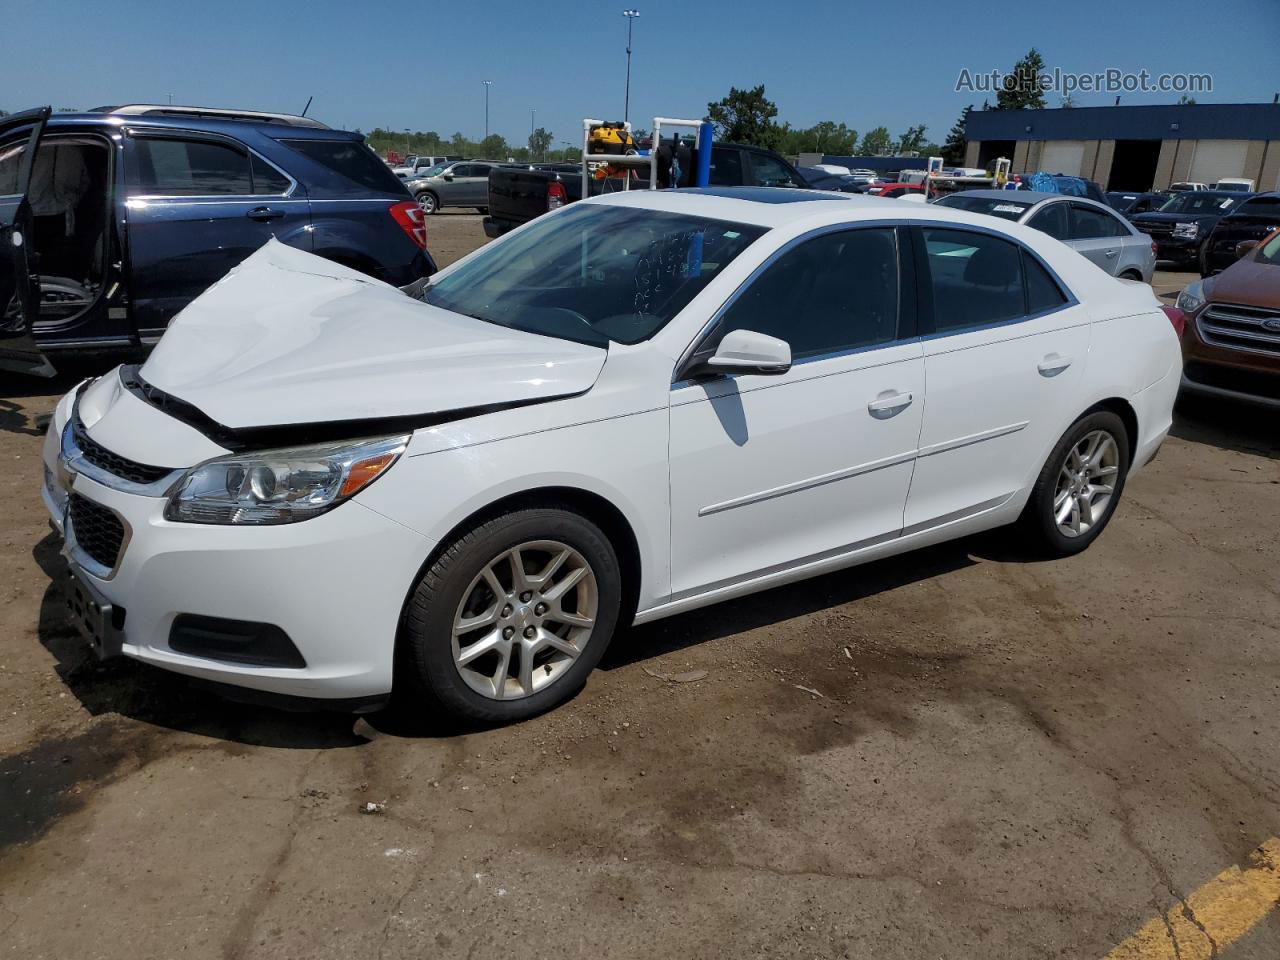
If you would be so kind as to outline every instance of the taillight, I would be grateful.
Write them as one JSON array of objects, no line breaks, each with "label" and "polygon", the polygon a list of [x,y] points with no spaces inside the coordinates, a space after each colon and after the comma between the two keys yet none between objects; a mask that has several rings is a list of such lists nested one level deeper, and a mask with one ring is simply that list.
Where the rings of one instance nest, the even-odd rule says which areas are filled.
[{"label": "taillight", "polygon": [[1187,322],[1187,315],[1182,309],[1176,306],[1162,305],[1161,309],[1163,310],[1170,321],[1178,337],[1181,338]]},{"label": "taillight", "polygon": [[427,246],[427,241],[425,221],[425,214],[421,207],[415,201],[403,201],[389,207],[389,213],[396,222],[415,243],[419,248],[425,250]]},{"label": "taillight", "polygon": [[1154,238],[1151,242],[1151,250],[1153,257],[1158,257],[1158,245]]},{"label": "taillight", "polygon": [[568,197],[563,183],[557,181],[553,181],[548,184],[547,195],[547,211],[552,211],[564,206],[568,203]]}]

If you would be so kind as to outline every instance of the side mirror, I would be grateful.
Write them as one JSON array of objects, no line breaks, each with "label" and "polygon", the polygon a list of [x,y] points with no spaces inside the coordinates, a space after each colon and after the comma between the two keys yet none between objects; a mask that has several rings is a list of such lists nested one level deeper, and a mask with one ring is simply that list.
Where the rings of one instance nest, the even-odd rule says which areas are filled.
[{"label": "side mirror", "polygon": [[1258,241],[1254,240],[1246,240],[1238,243],[1235,247],[1235,254],[1237,258],[1243,258],[1249,254],[1252,250],[1258,246]]},{"label": "side mirror", "polygon": [[442,178],[446,181],[453,181],[455,176],[451,173],[445,173]]},{"label": "side mirror", "polygon": [[792,361],[790,345],[781,339],[749,330],[733,330],[723,337],[714,355],[707,359],[705,366],[706,372],[721,374],[741,373],[746,374],[779,375],[789,371]]}]

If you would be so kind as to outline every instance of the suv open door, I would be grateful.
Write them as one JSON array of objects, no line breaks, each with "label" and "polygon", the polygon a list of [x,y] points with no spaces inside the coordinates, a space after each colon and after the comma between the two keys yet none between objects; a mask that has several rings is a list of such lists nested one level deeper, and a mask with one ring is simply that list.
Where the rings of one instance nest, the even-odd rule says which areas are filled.
[{"label": "suv open door", "polygon": [[46,107],[0,118],[0,369],[42,376],[52,376],[56,372],[34,343],[32,325],[39,312],[39,287],[30,262],[31,242],[34,238],[31,209],[27,196],[38,145],[52,108]]}]

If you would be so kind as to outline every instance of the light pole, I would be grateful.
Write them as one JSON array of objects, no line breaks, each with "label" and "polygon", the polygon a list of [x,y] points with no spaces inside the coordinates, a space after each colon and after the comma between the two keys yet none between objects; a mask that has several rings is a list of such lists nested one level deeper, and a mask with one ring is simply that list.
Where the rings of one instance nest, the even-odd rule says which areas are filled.
[{"label": "light pole", "polygon": [[482,80],[485,88],[485,140],[489,135],[489,89],[494,81],[488,80]]},{"label": "light pole", "polygon": [[628,20],[628,35],[626,51],[627,58],[626,75],[626,87],[624,103],[624,123],[629,119],[629,98],[630,72],[632,48],[632,33],[633,21],[641,14],[635,9],[624,9],[623,14]]}]

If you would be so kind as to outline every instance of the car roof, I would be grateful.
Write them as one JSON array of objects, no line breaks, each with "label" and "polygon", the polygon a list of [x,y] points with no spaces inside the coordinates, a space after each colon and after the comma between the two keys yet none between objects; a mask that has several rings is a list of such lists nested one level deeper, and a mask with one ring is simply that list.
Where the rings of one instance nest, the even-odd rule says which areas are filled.
[{"label": "car roof", "polygon": [[194,113],[174,114],[144,113],[112,113],[113,107],[99,110],[80,112],[61,112],[52,114],[49,121],[50,129],[63,126],[141,127],[190,130],[196,129],[233,135],[248,128],[277,139],[326,139],[359,140],[364,138],[359,134],[321,126],[302,126],[277,120],[269,115],[252,116],[248,114],[224,115]]}]

